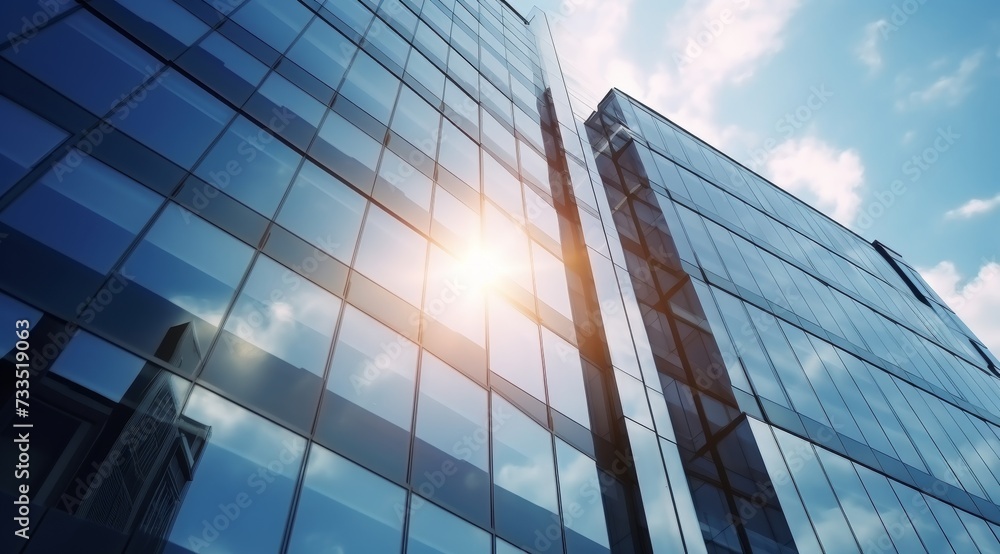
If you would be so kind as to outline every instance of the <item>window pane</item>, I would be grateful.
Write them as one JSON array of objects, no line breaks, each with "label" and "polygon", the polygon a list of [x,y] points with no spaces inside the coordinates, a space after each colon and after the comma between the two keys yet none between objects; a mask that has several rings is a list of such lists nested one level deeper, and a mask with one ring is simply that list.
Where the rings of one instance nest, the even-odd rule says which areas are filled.
[{"label": "window pane", "polygon": [[346,306],[330,367],[320,435],[328,439],[333,447],[369,467],[396,478],[404,477],[407,465],[414,393],[417,349],[413,343],[352,306]]},{"label": "window pane", "polygon": [[198,47],[213,55],[228,69],[243,79],[249,84],[255,87],[259,84],[269,69],[263,64],[244,50],[217,32],[214,32],[198,44]]},{"label": "window pane", "polygon": [[41,178],[0,215],[0,220],[37,241],[83,264],[99,274],[106,274],[150,218],[164,199],[160,196],[107,166],[74,150]]},{"label": "window pane", "polygon": [[548,382],[549,400],[552,407],[588,429],[590,428],[590,419],[582,365],[579,352],[575,347],[542,325],[542,341],[544,352],[546,378]]},{"label": "window pane", "polygon": [[147,25],[151,25],[159,28],[188,47],[209,29],[203,22],[172,0],[114,0],[133,13]]},{"label": "window pane", "polygon": [[334,89],[339,86],[351,58],[357,50],[356,46],[322,19],[316,17],[301,37],[288,52],[286,56]]},{"label": "window pane", "polygon": [[516,176],[512,174],[490,154],[483,152],[483,192],[515,219],[520,222],[524,223],[524,209],[522,203],[522,185]]},{"label": "window pane", "polygon": [[96,314],[95,325],[111,329],[113,333],[143,350],[156,353],[158,357],[183,367],[193,367],[201,360],[203,346],[210,343],[250,259],[252,249],[222,231],[174,204],[170,204],[124,264],[120,275],[129,282],[120,294],[123,298],[104,305],[94,304],[93,309],[104,308]]},{"label": "window pane", "polygon": [[358,106],[383,123],[387,125],[399,87],[399,80],[386,69],[366,53],[360,51],[354,61],[340,90],[340,94]]},{"label": "window pane", "polygon": [[11,129],[18,129],[18,133],[5,133],[0,136],[0,196],[6,192],[36,164],[69,134],[22,107],[0,96],[0,120],[4,121]]},{"label": "window pane", "polygon": [[421,294],[423,286],[427,241],[412,230],[379,208],[372,206],[366,220],[354,268],[414,306],[421,306]]},{"label": "window pane", "polygon": [[383,154],[374,190],[374,196],[390,209],[412,224],[425,231],[429,224],[433,183],[431,179],[391,151],[386,150]]},{"label": "window pane", "polygon": [[[495,521],[497,532],[515,544],[528,548],[535,548],[536,531],[545,528],[557,519],[558,510],[551,439],[548,432],[495,393],[492,395],[494,495]],[[558,538],[553,541],[554,551],[561,550]]]},{"label": "window pane", "polygon": [[410,508],[410,524],[407,543],[407,554],[489,554],[491,550],[491,535],[485,531],[468,523],[423,499],[412,494]]},{"label": "window pane", "polygon": [[232,19],[279,52],[284,52],[312,16],[311,12],[300,3],[289,3],[282,0],[250,0],[232,16]]},{"label": "window pane", "polygon": [[406,491],[355,464],[315,444],[311,450],[287,552],[307,554],[330,552],[341,554],[366,554],[372,552],[398,552],[402,545],[402,515],[405,504]]},{"label": "window pane", "polygon": [[79,10],[64,19],[44,29],[34,38],[4,52],[3,56],[99,116],[106,114],[115,103],[153,75],[161,66],[158,61],[85,10]]},{"label": "window pane", "polygon": [[424,56],[414,49],[411,53],[407,62],[406,73],[413,77],[437,99],[441,99],[442,97],[446,79],[444,73],[439,69]]},{"label": "window pane", "polygon": [[477,247],[480,242],[480,221],[477,213],[439,185],[434,192],[434,201],[432,235],[438,240],[449,241],[456,251],[465,251]]},{"label": "window pane", "polygon": [[169,535],[170,543],[197,552],[276,552],[280,550],[284,527],[273,523],[287,520],[305,446],[304,439],[198,386],[193,392],[183,413],[189,420],[187,432],[198,432],[207,442],[201,451],[194,480],[189,485]]},{"label": "window pane", "polygon": [[412,483],[415,490],[481,525],[488,526],[490,521],[487,395],[485,390],[463,375],[425,351],[422,356],[420,392],[418,406],[412,475]]},{"label": "window pane", "polygon": [[563,441],[557,438],[556,443],[561,501],[566,532],[568,554],[595,554],[603,552],[610,552],[608,533],[604,509],[600,493],[601,489],[595,462]]},{"label": "window pane", "polygon": [[450,122],[445,120],[442,126],[438,162],[446,169],[464,182],[470,188],[478,193],[481,189],[480,184],[480,151],[479,146]]},{"label": "window pane", "polygon": [[410,49],[410,45],[397,33],[389,26],[380,19],[374,19],[373,23],[367,33],[366,37],[366,41],[374,46],[377,50],[383,54],[401,70],[406,63],[406,59]]},{"label": "window pane", "polygon": [[544,402],[545,395],[542,371],[538,325],[533,322],[497,295],[492,295],[490,299],[489,312],[489,364],[492,371]]},{"label": "window pane", "polygon": [[296,153],[265,130],[252,123],[242,116],[238,116],[196,169],[195,173],[218,188],[267,217],[273,215],[301,158]]},{"label": "window pane", "polygon": [[280,224],[334,257],[346,262],[350,261],[355,249],[366,202],[363,197],[341,181],[330,175],[307,160],[303,165],[276,220]]},{"label": "window pane", "polygon": [[377,141],[335,112],[330,111],[319,133],[319,137],[310,148],[310,152],[323,164],[362,191],[370,191],[375,177],[379,156],[382,150],[382,143]]},{"label": "window pane", "polygon": [[429,157],[433,159],[437,150],[440,115],[438,111],[407,87],[403,87],[399,97],[396,110],[390,127],[397,134]]},{"label": "window pane", "polygon": [[320,397],[323,375],[341,302],[338,298],[262,254],[258,259],[224,326],[224,331],[202,374],[202,378],[224,390],[233,398],[274,416],[303,431],[311,428]]},{"label": "window pane", "polygon": [[155,82],[146,88],[144,99],[121,107],[108,119],[117,127],[183,167],[189,168],[219,134],[233,114],[232,110],[189,80],[171,69],[158,76]]},{"label": "window pane", "polygon": [[487,203],[485,207],[485,220],[483,240],[484,247],[495,260],[495,268],[498,277],[512,281],[529,293],[534,290],[531,270],[529,240],[524,230],[491,204]]},{"label": "window pane", "polygon": [[80,331],[73,337],[56,359],[51,368],[52,372],[83,386],[114,402],[121,402],[124,395],[147,362],[88,333]]},{"label": "window pane", "polygon": [[327,0],[323,8],[327,10],[343,22],[347,23],[350,27],[360,35],[364,33],[369,23],[373,19],[373,14],[358,0]]},{"label": "window pane", "polygon": [[265,256],[260,256],[257,261],[224,327],[228,331],[297,368],[322,376],[331,344],[340,304],[340,300]]},{"label": "window pane", "polygon": [[[326,110],[325,106],[291,82],[276,73],[272,73],[264,82],[258,92],[275,106],[274,111],[265,115],[269,122],[273,121],[272,127],[278,130],[282,130],[277,125],[285,125],[283,118],[288,118],[293,122],[297,116],[314,129],[318,127]],[[291,115],[286,114],[291,111]]]},{"label": "window pane", "polygon": [[205,83],[237,105],[243,104],[250,96],[270,69],[236,44],[215,31],[181,56],[179,63],[199,80]]},{"label": "window pane", "polygon": [[485,297],[484,293],[489,277],[480,274],[479,262],[471,256],[464,260],[459,260],[432,243],[429,260],[424,311],[434,319],[478,345],[485,348]]},{"label": "window pane", "polygon": [[562,261],[537,243],[533,242],[531,246],[538,299],[567,317],[567,319],[572,319],[572,312],[567,277],[566,268]]}]

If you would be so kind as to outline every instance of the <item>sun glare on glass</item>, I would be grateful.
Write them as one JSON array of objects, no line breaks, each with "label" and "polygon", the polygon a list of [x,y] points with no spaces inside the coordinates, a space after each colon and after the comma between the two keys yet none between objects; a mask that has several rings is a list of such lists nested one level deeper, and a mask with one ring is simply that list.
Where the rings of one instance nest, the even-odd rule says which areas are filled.
[{"label": "sun glare on glass", "polygon": [[503,275],[504,271],[502,262],[494,252],[487,248],[480,245],[472,248],[459,264],[459,274],[472,288],[481,290],[489,288],[496,284]]}]

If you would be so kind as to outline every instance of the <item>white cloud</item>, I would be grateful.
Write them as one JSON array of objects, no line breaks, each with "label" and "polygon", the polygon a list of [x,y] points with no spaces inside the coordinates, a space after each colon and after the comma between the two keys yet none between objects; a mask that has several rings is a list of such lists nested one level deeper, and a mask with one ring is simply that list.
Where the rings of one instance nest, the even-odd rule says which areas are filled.
[{"label": "white cloud", "polygon": [[932,268],[919,270],[920,274],[990,350],[996,355],[1000,354],[1000,320],[997,316],[1000,312],[1000,263],[993,261],[985,263],[974,278],[964,284],[962,276],[951,261],[943,261]]},{"label": "white cloud", "polygon": [[959,207],[946,212],[945,217],[949,219],[967,219],[975,216],[984,214],[1000,207],[1000,194],[991,198],[983,199],[972,199]]},{"label": "white cloud", "polygon": [[[644,41],[640,50],[626,50],[625,40],[632,35],[629,31],[634,1],[602,2],[595,0],[573,0],[571,11],[556,18],[554,33],[560,58],[569,73],[575,74],[588,95],[600,99],[613,86],[627,92],[709,142],[721,147],[730,139],[746,133],[741,128],[720,126],[714,118],[719,92],[727,87],[738,85],[751,77],[764,62],[783,47],[783,35],[789,21],[801,4],[801,0],[774,0],[766,3],[747,0],[689,0],[663,23],[663,43]],[[661,12],[665,9],[659,4],[654,11]],[[638,60],[655,60],[647,65]]]},{"label": "white cloud", "polygon": [[883,33],[883,29],[887,24],[886,19],[880,19],[866,25],[863,39],[857,50],[858,57],[869,69],[870,71],[875,72],[881,69],[883,61],[879,48],[879,43]]},{"label": "white cloud", "polygon": [[896,105],[899,110],[943,101],[946,105],[953,106],[959,104],[972,89],[971,79],[983,60],[983,51],[978,51],[964,58],[959,64],[955,71],[941,76],[928,86],[922,89],[911,92],[905,98],[898,101]]},{"label": "white cloud", "polygon": [[770,180],[809,203],[841,223],[848,226],[853,223],[861,205],[860,190],[864,183],[864,167],[857,152],[853,149],[840,150],[812,136],[788,140],[777,146],[766,164],[766,169]]},{"label": "white cloud", "polygon": [[904,145],[911,143],[916,136],[916,132],[912,130],[905,132],[900,142]]}]

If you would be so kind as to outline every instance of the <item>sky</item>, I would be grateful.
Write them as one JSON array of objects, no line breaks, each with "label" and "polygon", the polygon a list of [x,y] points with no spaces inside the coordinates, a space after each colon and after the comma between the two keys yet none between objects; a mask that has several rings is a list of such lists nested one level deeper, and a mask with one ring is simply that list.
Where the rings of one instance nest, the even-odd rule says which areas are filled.
[{"label": "sky", "polygon": [[881,240],[912,264],[993,352],[1000,355],[1000,179],[993,167],[1000,155],[1000,5],[990,0],[886,0],[842,2],[815,0],[509,0],[525,16],[536,6],[548,12],[564,72],[595,105],[612,86],[621,89],[869,240]]}]

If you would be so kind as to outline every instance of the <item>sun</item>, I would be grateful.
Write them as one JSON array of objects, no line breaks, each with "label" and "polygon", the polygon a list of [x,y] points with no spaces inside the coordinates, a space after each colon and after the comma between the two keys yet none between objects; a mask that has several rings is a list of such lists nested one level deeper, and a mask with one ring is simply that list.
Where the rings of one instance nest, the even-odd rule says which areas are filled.
[{"label": "sun", "polygon": [[481,290],[489,289],[497,283],[504,273],[504,269],[500,259],[492,250],[480,244],[471,248],[469,252],[461,259],[459,266],[459,274],[471,287]]}]

